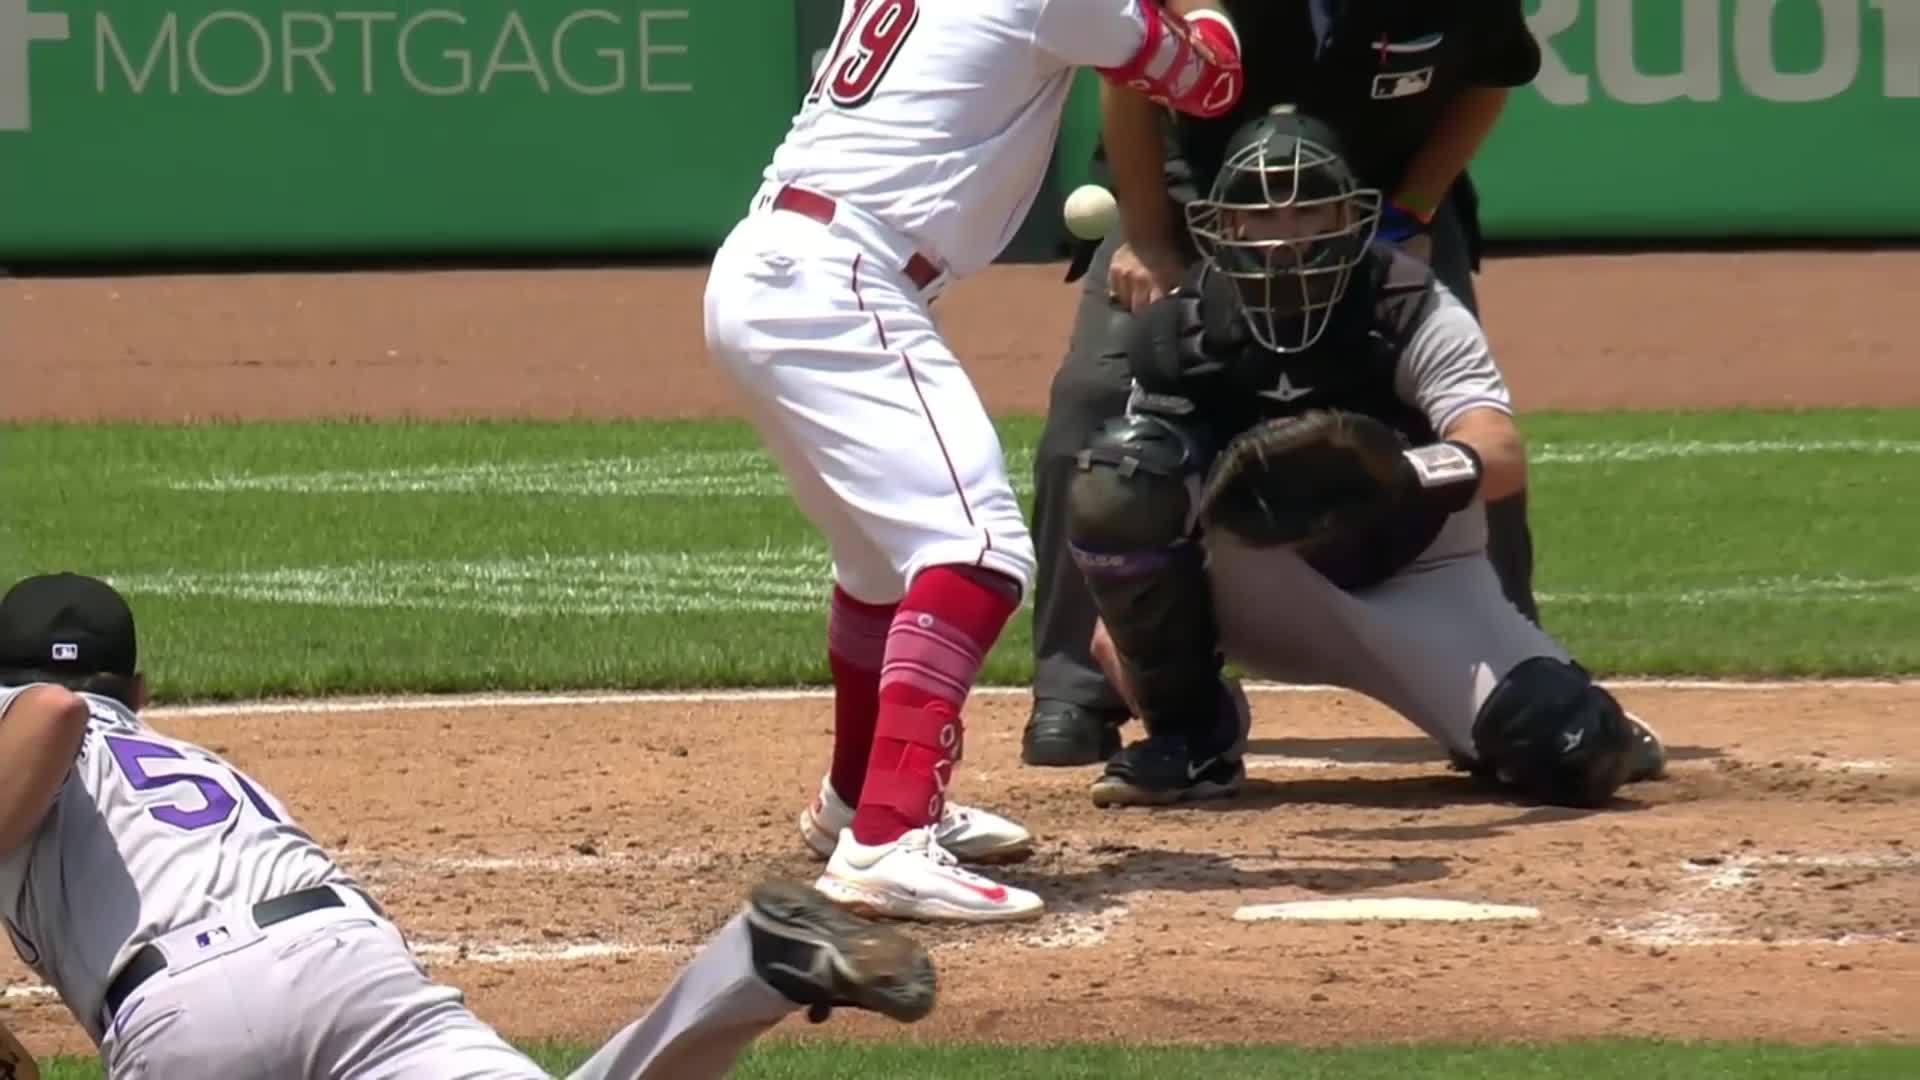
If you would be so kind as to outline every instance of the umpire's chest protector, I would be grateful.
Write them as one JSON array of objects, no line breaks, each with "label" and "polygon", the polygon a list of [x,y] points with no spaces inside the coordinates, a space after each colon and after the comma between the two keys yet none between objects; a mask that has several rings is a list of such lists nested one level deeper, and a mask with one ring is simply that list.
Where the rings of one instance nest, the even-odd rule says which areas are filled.
[{"label": "umpire's chest protector", "polygon": [[[1324,337],[1306,353],[1278,355],[1247,339],[1227,365],[1206,412],[1224,422],[1223,439],[1262,421],[1324,408],[1368,415],[1399,431],[1412,447],[1439,441],[1424,412],[1402,399],[1396,386],[1403,359],[1415,335],[1436,306],[1432,274],[1424,263],[1384,246],[1374,247]],[[1311,561],[1317,570],[1345,589],[1363,588],[1392,577],[1426,550],[1446,523],[1446,513],[1411,506],[1355,537],[1354,541]],[[1206,291],[1207,300],[1231,303],[1230,292]]]}]

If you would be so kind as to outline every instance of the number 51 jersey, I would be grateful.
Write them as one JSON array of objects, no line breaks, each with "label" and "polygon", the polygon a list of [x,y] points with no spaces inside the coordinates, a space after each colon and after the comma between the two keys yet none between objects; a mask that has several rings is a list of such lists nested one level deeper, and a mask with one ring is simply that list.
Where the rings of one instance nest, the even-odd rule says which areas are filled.
[{"label": "number 51 jersey", "polygon": [[955,278],[973,273],[994,261],[1022,224],[1048,168],[1077,66],[1115,67],[1126,63],[1146,39],[1146,14],[1138,0],[845,0],[840,24],[788,134],[764,174],[765,181],[796,184],[852,204],[943,260]]},{"label": "number 51 jersey", "polygon": [[[88,729],[76,759],[41,826],[20,847],[0,858],[0,908],[21,958],[64,997],[81,1024],[98,1040],[100,1007],[110,973],[140,944],[169,930],[321,883],[354,884],[272,796],[249,777],[207,750],[157,733],[113,699],[81,693],[90,710]],[[0,716],[22,688],[0,688]]]}]

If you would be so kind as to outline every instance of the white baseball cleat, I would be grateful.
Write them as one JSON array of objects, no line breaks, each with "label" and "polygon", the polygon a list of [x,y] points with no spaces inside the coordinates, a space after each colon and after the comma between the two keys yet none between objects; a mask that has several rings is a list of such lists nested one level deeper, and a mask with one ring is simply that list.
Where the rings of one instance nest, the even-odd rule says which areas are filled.
[{"label": "white baseball cleat", "polygon": [[[961,861],[979,864],[1001,864],[1025,860],[1033,851],[1033,836],[1025,827],[998,814],[948,801],[934,832],[934,840]],[[850,827],[855,813],[834,791],[829,780],[823,779],[817,797],[799,818],[800,831],[810,849],[822,860],[832,857],[841,831]]]},{"label": "white baseball cleat", "polygon": [[1036,918],[1043,912],[1044,902],[1035,893],[997,883],[959,867],[956,857],[938,844],[927,827],[909,831],[891,843],[869,846],[856,842],[850,829],[843,831],[825,870],[814,887],[839,906],[861,914],[909,920],[956,922],[998,922]]}]

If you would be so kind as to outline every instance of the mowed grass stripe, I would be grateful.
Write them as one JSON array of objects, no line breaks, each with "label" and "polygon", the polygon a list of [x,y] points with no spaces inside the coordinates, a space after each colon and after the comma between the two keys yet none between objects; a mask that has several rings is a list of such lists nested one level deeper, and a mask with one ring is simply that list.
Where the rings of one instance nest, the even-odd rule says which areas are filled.
[{"label": "mowed grass stripe", "polygon": [[[525,561],[376,563],[254,571],[144,574],[114,577],[114,584],[128,593],[167,596],[211,596],[264,603],[375,608],[399,607],[509,615],[608,615],[703,611],[716,613],[811,612],[818,608],[830,559],[824,548],[742,558],[732,553],[608,553],[599,556],[539,557]],[[1886,578],[1768,579],[1732,586],[1674,589],[1548,591],[1536,593],[1540,603],[1552,606],[1659,608],[1708,606],[1731,601],[1800,608],[1839,603],[1909,604],[1920,589],[1920,576]]]},{"label": "mowed grass stripe", "polygon": [[[72,567],[114,578],[137,599],[164,699],[466,690],[649,689],[817,684],[827,679],[821,645],[829,562],[819,537],[788,500],[774,467],[744,424],[676,423],[227,424],[185,427],[31,425],[0,429],[0,575]],[[1591,666],[1609,675],[1874,676],[1920,670],[1920,610],[1910,546],[1919,513],[1911,497],[1920,412],[1529,415],[1537,582],[1548,624]],[[988,661],[986,681],[1018,685],[1030,678],[1029,619],[1020,616]],[[1038,423],[1029,417],[1000,424],[1015,480],[1026,489]]]},{"label": "mowed grass stripe", "polygon": [[[158,480],[158,484],[174,491],[221,493],[255,491],[295,494],[429,494],[552,495],[595,497],[698,496],[733,497],[780,497],[786,489],[775,462],[762,451],[682,452],[667,450],[649,456],[473,464],[425,464],[409,467],[260,474],[242,471]],[[1920,441],[1876,440],[1756,440],[1742,441],[1654,440],[1616,444],[1574,443],[1541,445],[1530,456],[1533,467],[1547,467],[1762,455],[1900,456],[1920,453]],[[1024,497],[1032,495],[1034,457],[1031,446],[1006,447],[1005,458],[1014,489]]]}]

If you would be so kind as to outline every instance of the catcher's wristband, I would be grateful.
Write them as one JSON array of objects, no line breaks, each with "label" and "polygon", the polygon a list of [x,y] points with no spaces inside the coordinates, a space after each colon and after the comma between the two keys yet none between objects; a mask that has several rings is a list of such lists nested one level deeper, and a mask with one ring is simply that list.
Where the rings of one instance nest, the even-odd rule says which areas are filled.
[{"label": "catcher's wristband", "polygon": [[1449,440],[1403,451],[1403,458],[1408,464],[1414,477],[1416,498],[1437,509],[1452,513],[1465,509],[1479,491],[1482,478],[1482,464],[1476,450],[1462,442]]}]

